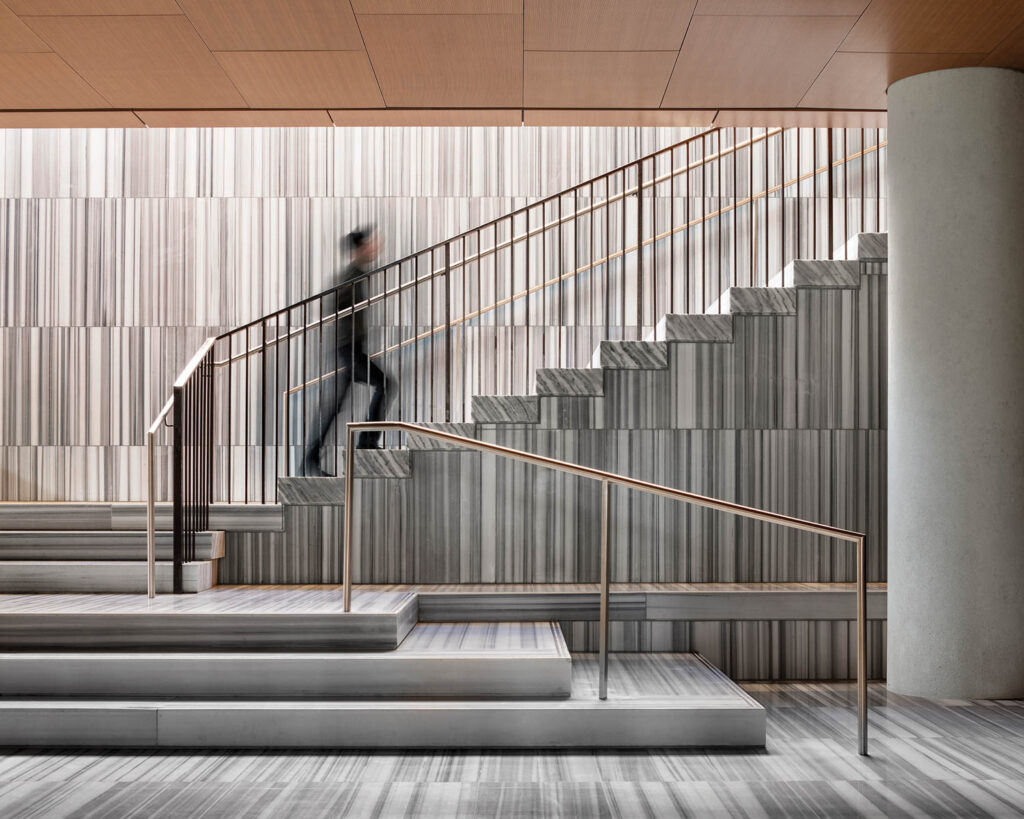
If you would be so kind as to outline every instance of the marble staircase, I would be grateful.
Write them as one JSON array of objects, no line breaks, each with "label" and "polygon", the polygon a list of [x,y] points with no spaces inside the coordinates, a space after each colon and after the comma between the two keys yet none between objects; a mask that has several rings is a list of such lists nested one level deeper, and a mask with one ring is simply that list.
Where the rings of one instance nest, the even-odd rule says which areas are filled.
[{"label": "marble staircase", "polygon": [[[144,504],[115,503],[0,503],[0,594],[49,594],[145,593],[147,586],[147,553],[146,508]],[[225,556],[226,534],[222,528],[196,534],[195,559],[183,565],[183,589],[191,594],[215,587],[219,561]],[[281,530],[283,523],[280,510],[224,504],[213,507],[210,526],[261,531]],[[158,504],[156,511],[156,585],[158,593],[169,593],[173,586],[173,562],[172,511],[169,504]]]}]

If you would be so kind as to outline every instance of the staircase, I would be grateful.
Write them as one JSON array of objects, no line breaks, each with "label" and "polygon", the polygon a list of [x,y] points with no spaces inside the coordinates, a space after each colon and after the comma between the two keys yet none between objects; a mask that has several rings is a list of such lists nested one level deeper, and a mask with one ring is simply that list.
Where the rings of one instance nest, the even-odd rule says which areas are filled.
[{"label": "staircase", "polygon": [[[4,505],[0,516],[0,736],[6,744],[258,747],[637,747],[764,746],[764,712],[732,679],[851,678],[854,556],[843,544],[617,489],[611,495],[611,650],[643,653],[611,655],[608,700],[598,699],[598,485],[439,443],[421,435],[391,436],[388,450],[355,452],[352,501],[354,605],[345,611],[338,584],[346,479],[288,476],[304,446],[308,403],[326,400],[322,329],[346,313],[330,313],[337,294],[325,292],[206,342],[173,387],[170,486],[176,502],[157,509],[157,535],[157,599],[145,599],[145,509],[139,505]],[[868,534],[870,578],[885,577],[885,233],[861,233],[852,259],[800,259],[835,246],[833,178],[841,168],[845,240],[852,164],[860,162],[860,223],[865,225],[865,157],[876,152],[876,228],[880,226],[879,141],[820,169],[815,140],[808,196],[798,148],[792,179],[786,159],[787,132],[715,129],[374,272],[365,281],[372,354],[400,385],[392,416],[508,447]],[[876,581],[868,598],[872,676],[884,676],[885,585]],[[169,596],[172,542],[195,540],[195,558],[182,566],[188,596]],[[770,181],[768,153],[779,149],[778,180]],[[754,150],[764,150],[764,182],[754,168]],[[818,206],[822,186],[829,191],[827,219]]]},{"label": "staircase", "polygon": [[[67,503],[0,503],[0,594],[145,594],[147,590],[147,538],[145,505],[139,504]],[[226,533],[223,529],[195,533],[195,560],[183,564],[184,592],[197,593],[216,586],[219,561],[225,556]],[[213,514],[213,522],[236,531],[273,531],[282,527],[281,509],[225,505],[217,505]],[[173,542],[171,511],[167,505],[159,505],[157,521],[162,530],[156,533],[156,592],[164,594],[172,592]]]}]

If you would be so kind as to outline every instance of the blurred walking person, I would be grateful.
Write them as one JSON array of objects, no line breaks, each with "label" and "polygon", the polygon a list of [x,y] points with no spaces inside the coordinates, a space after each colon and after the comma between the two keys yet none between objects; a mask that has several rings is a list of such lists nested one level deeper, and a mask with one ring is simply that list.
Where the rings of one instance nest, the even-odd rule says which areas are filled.
[{"label": "blurred walking person", "polygon": [[[367,348],[366,307],[323,325],[321,341],[324,349],[323,373],[328,373],[319,383],[319,400],[313,402],[311,423],[308,424],[302,472],[306,477],[323,477],[322,454],[323,445],[331,427],[337,418],[352,381],[366,384],[373,388],[366,421],[381,421],[385,419],[389,403],[394,393],[394,383],[370,358]],[[353,307],[366,300],[368,292],[366,273],[371,271],[380,246],[374,228],[358,229],[348,234],[343,241],[350,254],[351,261],[336,280],[334,293],[324,299],[321,315],[325,316]],[[358,437],[356,448],[380,448],[381,433],[377,431],[363,431]],[[339,426],[338,437],[343,436]]]}]

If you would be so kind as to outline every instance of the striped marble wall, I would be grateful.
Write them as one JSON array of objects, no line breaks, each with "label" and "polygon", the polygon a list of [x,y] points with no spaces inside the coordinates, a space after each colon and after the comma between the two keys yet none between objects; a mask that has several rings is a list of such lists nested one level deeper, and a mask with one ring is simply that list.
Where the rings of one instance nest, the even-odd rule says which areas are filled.
[{"label": "striped marble wall", "polygon": [[352,227],[372,221],[383,229],[385,260],[400,257],[541,197],[693,134],[693,129],[578,128],[450,128],[2,130],[0,134],[0,380],[0,500],[137,500],[143,497],[143,430],[165,400],[170,383],[206,335],[239,325],[324,288],[344,262],[338,240]]}]

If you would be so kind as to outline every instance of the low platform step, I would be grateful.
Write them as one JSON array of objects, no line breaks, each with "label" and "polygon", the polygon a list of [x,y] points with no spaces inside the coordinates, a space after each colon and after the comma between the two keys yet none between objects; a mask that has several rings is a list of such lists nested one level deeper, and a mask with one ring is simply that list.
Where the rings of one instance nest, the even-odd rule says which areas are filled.
[{"label": "low platform step", "polygon": [[[101,560],[126,561],[146,560],[147,551],[147,533],[132,531],[88,531],[72,532],[61,530],[28,530],[24,531],[0,531],[0,561],[9,560],[37,561],[50,560],[60,561]],[[195,538],[195,556],[197,560],[211,560],[224,557],[225,537],[223,532],[199,532]],[[156,532],[155,543],[157,560],[168,561],[173,560],[173,532]]]},{"label": "low platform step", "polygon": [[[0,563],[0,593],[5,594],[145,594],[147,587],[147,565],[145,561],[95,560],[10,560]],[[190,593],[205,591],[216,585],[216,560],[199,560],[183,564],[183,591]],[[161,560],[156,565],[156,589],[160,594],[173,592],[173,563]]]},{"label": "low platform step", "polygon": [[[145,531],[147,523],[147,503],[71,502],[0,502],[0,530],[61,530],[70,531],[97,530],[101,531],[118,530]],[[283,510],[279,504],[243,504],[217,503],[210,507],[209,527],[213,530],[238,531],[281,531],[283,527]],[[170,530],[173,526],[173,511],[171,503],[156,503],[155,520],[157,529]]]},{"label": "low platform step", "polygon": [[184,596],[162,594],[151,600],[143,594],[0,594],[0,650],[105,650],[188,651],[229,650],[298,652],[352,650],[379,651],[396,649],[417,621],[417,596],[410,592],[354,591],[351,612],[344,613],[341,588],[294,587],[215,586],[201,594]]},{"label": "low platform step", "polygon": [[336,698],[429,697],[496,698],[567,698],[571,691],[571,662],[562,633],[557,623],[496,623],[418,624],[395,650],[386,652],[260,652],[62,652],[48,653],[26,652],[0,654],[0,696],[51,696]]},{"label": "low platform step", "polygon": [[608,700],[596,699],[597,661],[593,655],[575,655],[572,660],[572,698],[565,700],[488,700],[478,699],[291,701],[136,700],[0,699],[0,742],[8,746],[46,745],[128,747],[484,748],[761,747],[765,746],[765,710],[733,682],[695,654],[611,655]]}]

